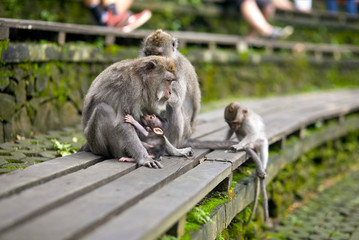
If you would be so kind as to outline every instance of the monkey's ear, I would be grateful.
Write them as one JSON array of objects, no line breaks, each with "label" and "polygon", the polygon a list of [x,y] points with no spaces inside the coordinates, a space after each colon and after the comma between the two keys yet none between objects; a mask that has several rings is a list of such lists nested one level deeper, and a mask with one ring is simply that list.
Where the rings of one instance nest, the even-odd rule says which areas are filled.
[{"label": "monkey's ear", "polygon": [[153,132],[159,135],[163,135],[163,133],[162,129],[158,128],[153,128]]},{"label": "monkey's ear", "polygon": [[159,63],[155,60],[150,60],[152,61],[147,62],[145,67],[146,71],[150,71],[154,69],[158,64]]}]

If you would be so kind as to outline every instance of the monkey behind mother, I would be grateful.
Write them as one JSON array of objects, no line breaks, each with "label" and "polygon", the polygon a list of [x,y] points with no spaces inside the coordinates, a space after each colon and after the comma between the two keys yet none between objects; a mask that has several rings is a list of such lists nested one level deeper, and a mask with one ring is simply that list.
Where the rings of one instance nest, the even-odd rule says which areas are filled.
[{"label": "monkey behind mother", "polygon": [[[91,151],[92,153],[110,158],[122,158],[127,152],[136,159],[138,165],[156,168],[162,167],[161,163],[151,158],[146,151],[132,126],[130,127],[123,121],[125,114],[130,114],[139,122],[141,115],[148,114],[159,114],[166,109],[167,102],[171,95],[172,91],[171,82],[176,81],[175,70],[175,64],[170,58],[157,56],[152,56],[128,60],[124,60],[113,64],[107,68],[94,79],[85,97],[82,118],[84,133],[88,143],[81,149]],[[191,148],[176,149],[166,138],[166,150],[170,155],[179,156],[188,156],[193,154]]]}]

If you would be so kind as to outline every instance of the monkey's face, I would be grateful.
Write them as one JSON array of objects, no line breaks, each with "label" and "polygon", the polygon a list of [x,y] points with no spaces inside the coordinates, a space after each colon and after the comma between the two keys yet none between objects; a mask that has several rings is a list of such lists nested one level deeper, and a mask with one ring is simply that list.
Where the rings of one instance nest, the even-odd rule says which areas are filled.
[{"label": "monkey's face", "polygon": [[230,121],[227,121],[227,122],[232,130],[236,132],[237,131],[238,131],[242,124],[244,120],[247,113],[247,111],[246,109],[238,108],[234,119]]},{"label": "monkey's face", "polygon": [[227,123],[231,129],[231,130],[235,132],[239,130],[237,129],[239,129],[241,125],[239,121],[233,120],[234,121],[227,122]]},{"label": "monkey's face", "polygon": [[162,124],[163,125],[161,121],[155,114],[150,114],[152,115],[145,114],[147,115],[142,116],[141,121],[143,125],[143,126],[148,127],[152,128],[150,129],[158,128],[162,128]]},{"label": "monkey's face", "polygon": [[142,81],[144,85],[143,91],[146,102],[145,108],[147,113],[153,113],[157,114],[166,109],[167,102],[171,96],[172,92],[172,82],[176,80],[175,71],[176,73],[175,65],[172,59],[166,57],[154,56],[144,57],[145,61],[143,65],[144,70],[141,74],[143,78]]},{"label": "monkey's face", "polygon": [[247,113],[247,110],[241,107],[238,103],[234,102],[230,103],[225,109],[225,115],[224,113],[225,120],[229,126],[231,130],[235,132],[238,131],[242,124],[242,123],[244,120]]},{"label": "monkey's face", "polygon": [[164,102],[168,101],[171,96],[172,92],[172,82],[176,80],[176,76],[173,73],[166,71],[164,75],[164,82],[163,80],[161,84],[161,88],[159,88],[159,90],[157,94],[158,101],[163,102]]}]

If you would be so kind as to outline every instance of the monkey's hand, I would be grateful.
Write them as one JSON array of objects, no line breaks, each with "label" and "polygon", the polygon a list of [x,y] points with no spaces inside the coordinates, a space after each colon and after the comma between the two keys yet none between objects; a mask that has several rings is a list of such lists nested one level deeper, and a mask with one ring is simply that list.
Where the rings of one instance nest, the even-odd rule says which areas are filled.
[{"label": "monkey's hand", "polygon": [[150,168],[154,168],[158,169],[159,168],[163,168],[163,166],[159,161],[155,160],[153,160],[150,156],[149,158],[140,160],[138,161],[138,165],[141,166],[145,166]]},{"label": "monkey's hand", "polygon": [[127,123],[133,123],[134,119],[133,119],[132,115],[128,114],[124,117],[124,121]]},{"label": "monkey's hand", "polygon": [[232,145],[229,149],[229,151],[235,152],[239,151],[244,150],[244,146],[243,148],[242,144],[234,144],[236,145]]}]

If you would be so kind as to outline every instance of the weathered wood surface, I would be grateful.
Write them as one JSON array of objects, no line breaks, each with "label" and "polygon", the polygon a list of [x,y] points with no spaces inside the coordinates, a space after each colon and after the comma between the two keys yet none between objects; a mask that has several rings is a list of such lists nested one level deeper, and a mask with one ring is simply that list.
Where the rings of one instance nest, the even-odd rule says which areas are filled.
[{"label": "weathered wood surface", "polygon": [[[295,52],[299,49],[302,52],[309,52],[319,54],[330,53],[337,54],[350,53],[354,55],[359,54],[359,47],[348,45],[319,44],[291,42],[285,41],[262,39],[249,39],[237,35],[233,35],[206,33],[183,31],[168,31],[181,42],[181,46],[185,46],[187,44],[204,44],[208,46],[206,47],[212,49],[219,45],[228,45],[239,51],[245,50],[249,47],[289,50]],[[83,36],[93,35],[106,37],[106,44],[113,44],[117,38],[122,39],[126,39],[141,40],[154,31],[150,30],[138,30],[128,33],[124,33],[113,27],[107,27],[90,25],[49,22],[34,20],[27,20],[0,18],[0,26],[1,32],[4,32],[0,38],[10,37],[8,33],[9,29],[30,30],[28,31],[36,30],[43,31],[51,34],[55,34],[54,39],[57,39],[58,44],[64,44],[66,41],[66,34],[77,34]],[[15,39],[9,39],[15,41],[17,36],[13,36]],[[138,41],[132,41],[137,45],[138,45]],[[29,34],[28,32],[23,34]]]},{"label": "weathered wood surface", "polygon": [[[285,166],[299,158],[302,154],[307,152],[311,149],[332,139],[338,138],[345,135],[348,131],[359,130],[359,115],[351,116],[336,125],[326,126],[313,134],[300,140],[293,144],[286,146],[277,154],[270,156],[267,172],[267,176],[266,183],[268,184],[276,175]],[[249,181],[236,185],[232,192],[234,198],[229,202],[227,202],[215,208],[211,216],[213,222],[209,221],[203,225],[200,229],[192,234],[192,239],[201,240],[215,239],[222,231],[222,230],[228,226],[234,217],[254,200],[254,177],[252,176]]]},{"label": "weathered wood surface", "polygon": [[[195,156],[187,159],[174,157],[164,157],[163,162],[164,168],[159,170],[142,167],[137,169],[132,163],[118,163],[116,159],[102,161],[102,158],[88,153],[80,153],[39,164],[0,177],[0,239],[75,239],[79,238],[94,239],[152,239],[163,233],[179,220],[207,194],[226,178],[230,177],[232,171],[245,161],[245,153],[227,153],[223,151],[212,151],[204,149],[195,151]],[[251,108],[262,116],[266,124],[268,138],[272,143],[285,138],[289,135],[316,122],[334,118],[346,118],[346,115],[359,110],[359,89],[322,92],[264,99],[243,102],[243,104]],[[206,140],[224,138],[227,129],[223,119],[223,109],[199,115],[195,137]]]}]

